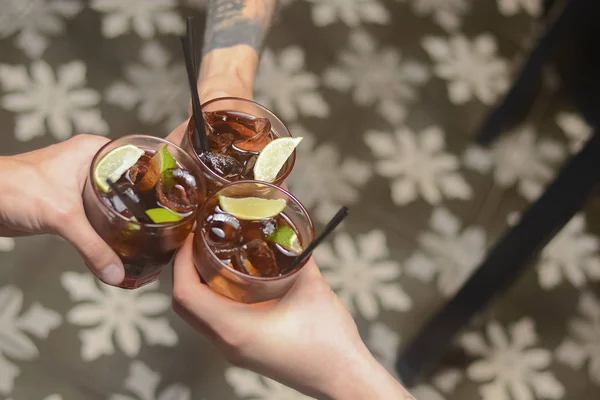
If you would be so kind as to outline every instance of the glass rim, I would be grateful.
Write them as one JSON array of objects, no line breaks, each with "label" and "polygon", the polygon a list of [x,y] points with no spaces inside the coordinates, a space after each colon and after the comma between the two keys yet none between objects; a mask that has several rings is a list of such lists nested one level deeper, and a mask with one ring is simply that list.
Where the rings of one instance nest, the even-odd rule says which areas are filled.
[{"label": "glass rim", "polygon": [[[103,145],[94,156],[90,165],[88,181],[93,188],[96,200],[100,203],[100,207],[112,212],[120,219],[126,222],[145,228],[174,228],[184,225],[196,216],[201,205],[197,204],[194,210],[178,221],[163,223],[146,223],[138,221],[133,221],[125,217],[113,208],[107,205],[101,198],[101,192],[94,180],[94,168],[99,159],[100,154],[108,147],[112,144],[119,141],[133,138],[138,139],[149,139],[169,145],[174,146],[180,152],[185,155],[194,166],[196,164],[188,153],[184,151],[181,147],[165,139],[149,135],[141,134],[128,134],[112,140]],[[199,179],[202,180],[202,175]]]},{"label": "glass rim", "polygon": [[[221,176],[210,168],[200,157],[200,156],[196,151],[193,144],[194,143],[192,130],[191,128],[195,125],[193,116],[190,116],[184,135],[186,135],[196,159],[200,164],[203,170],[209,174],[211,179],[215,180],[224,185],[235,182]],[[269,118],[272,118],[283,126],[289,137],[293,137],[286,125],[268,108],[252,100],[238,97],[229,96],[227,97],[220,97],[209,100],[202,104],[201,109],[213,103],[224,101],[239,101],[247,103],[257,107],[265,111],[270,114]],[[287,173],[280,178],[276,178],[274,182],[275,184],[279,184],[287,178],[295,166],[296,156],[296,148],[294,150],[286,162],[291,159],[289,168]],[[280,138],[285,136],[278,134]]]},{"label": "glass rim", "polygon": [[[252,281],[259,282],[266,282],[282,280],[291,276],[297,273],[301,270],[311,257],[308,257],[287,274],[274,277],[259,277],[243,273],[230,267],[218,258],[208,243],[203,233],[204,227],[204,220],[202,224],[198,223],[197,230],[199,229],[202,242],[207,249],[212,258],[218,262],[221,266],[238,277]],[[310,215],[303,204],[293,195],[289,191],[271,183],[255,180],[242,180],[230,183],[222,187],[208,198],[203,206],[202,210],[204,215],[210,199],[217,196],[219,192],[231,186],[242,184],[258,184],[268,186],[283,193],[291,199],[300,209],[302,214],[306,216],[311,237],[309,243],[315,238],[315,231],[314,224]]]}]

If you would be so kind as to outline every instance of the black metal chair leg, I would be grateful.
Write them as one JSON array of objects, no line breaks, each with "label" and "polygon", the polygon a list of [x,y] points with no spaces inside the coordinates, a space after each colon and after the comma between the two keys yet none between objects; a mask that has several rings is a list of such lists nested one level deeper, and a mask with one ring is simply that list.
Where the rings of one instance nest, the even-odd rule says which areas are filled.
[{"label": "black metal chair leg", "polygon": [[480,144],[487,145],[502,132],[521,121],[528,113],[540,87],[543,67],[553,56],[556,46],[567,33],[585,10],[584,6],[587,0],[570,0],[561,10],[557,10],[558,15],[552,20],[552,13],[550,13],[548,26],[521,68],[511,87],[500,102],[493,108],[484,121],[475,140]]},{"label": "black metal chair leg", "polygon": [[539,199],[528,208],[522,216],[520,222],[501,237],[489,252],[486,258],[454,297],[431,319],[402,352],[396,366],[398,372],[403,381],[410,386],[417,384],[422,376],[430,371],[452,341],[456,333],[468,324],[471,318],[488,304],[492,298],[510,285],[526,267],[528,261],[539,252],[582,206],[600,179],[600,129],[596,129],[593,136],[579,153],[571,158]]}]

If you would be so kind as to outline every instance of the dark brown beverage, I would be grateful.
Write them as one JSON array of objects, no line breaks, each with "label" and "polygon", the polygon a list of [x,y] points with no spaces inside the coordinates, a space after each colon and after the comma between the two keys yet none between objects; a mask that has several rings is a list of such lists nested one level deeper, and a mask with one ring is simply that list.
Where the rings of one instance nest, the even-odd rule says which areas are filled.
[{"label": "dark brown beverage", "polygon": [[305,265],[306,259],[299,261],[297,257],[314,238],[314,230],[311,218],[306,210],[298,200],[285,190],[273,184],[257,181],[237,181],[227,185],[211,196],[199,210],[198,225],[194,239],[194,264],[205,282],[215,291],[234,300],[247,303],[257,303],[282,297],[293,285],[300,269]]},{"label": "dark brown beverage", "polygon": [[214,112],[205,112],[204,116],[206,123],[207,135],[211,151],[200,156],[201,160],[214,171],[224,178],[232,181],[248,179],[253,179],[253,167],[259,153],[269,142],[275,138],[274,134],[271,130],[271,125],[268,118],[258,118],[244,113],[233,111],[218,111]]},{"label": "dark brown beverage", "polygon": [[[271,112],[257,103],[246,99],[228,97],[211,100],[202,105],[205,127],[210,151],[201,155],[197,152],[199,148],[194,131],[194,119],[191,118],[181,146],[194,158],[198,160],[205,174],[209,194],[215,192],[219,187],[238,180],[255,180],[253,168],[259,154],[269,142],[275,139],[291,136],[284,124]],[[292,170],[295,160],[295,151],[282,167],[273,183],[279,186]]]},{"label": "dark brown beverage", "polygon": [[[198,167],[183,150],[164,140],[147,136],[127,136],[109,143],[99,151],[92,163],[90,176],[84,192],[84,205],[88,219],[98,233],[120,257],[125,269],[125,278],[120,287],[130,289],[136,288],[156,280],[165,265],[170,262],[175,252],[189,234],[193,226],[198,205],[204,203],[205,187]],[[116,179],[111,179],[121,192],[137,204],[137,209],[143,211],[142,220],[134,214],[112,188],[107,188],[94,170],[114,151],[124,147],[128,146],[144,150],[134,165],[128,168]]]},{"label": "dark brown beverage", "polygon": [[[227,213],[219,206],[218,199],[214,198],[205,206],[209,214],[204,221],[202,232],[208,244],[216,256],[227,266],[245,274],[258,277],[277,277],[290,268],[299,252],[276,242],[276,233],[288,230],[298,236],[298,231],[287,216],[283,213],[270,218],[255,220],[244,220]],[[299,235],[297,245],[302,246],[302,240]]]}]

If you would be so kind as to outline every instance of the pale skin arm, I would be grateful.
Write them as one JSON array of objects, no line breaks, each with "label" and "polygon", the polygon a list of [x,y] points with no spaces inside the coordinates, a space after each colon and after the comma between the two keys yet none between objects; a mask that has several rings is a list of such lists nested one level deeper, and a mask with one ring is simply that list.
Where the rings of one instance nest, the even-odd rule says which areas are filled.
[{"label": "pale skin arm", "polygon": [[225,75],[236,78],[251,90],[258,63],[259,55],[266,35],[271,25],[277,5],[277,0],[210,0],[208,7],[207,23],[204,36],[203,57],[200,73],[200,81],[205,81],[216,75]]},{"label": "pale skin arm", "polygon": [[102,240],[88,222],[84,210],[81,196],[89,172],[90,164],[94,155],[109,139],[90,135],[78,135],[68,140],[31,152],[0,158],[0,170],[3,174],[0,180],[0,236],[25,236],[50,233],[62,236],[79,251],[90,269],[107,284],[118,285],[123,279],[124,273],[121,261],[111,248]]},{"label": "pale skin arm", "polygon": [[[191,262],[191,237],[178,253],[174,274],[174,308],[192,326],[209,337],[234,364],[254,370],[319,399],[336,400],[383,400],[414,399],[375,359],[361,340],[352,318],[326,284],[314,264],[306,270],[296,287],[281,301],[252,306],[232,302],[214,293],[202,284]],[[211,0],[209,4],[202,61],[199,76],[199,95],[202,102],[218,97],[231,96],[251,98],[254,79],[264,38],[269,30],[277,5],[277,0]],[[294,334],[304,330],[321,332],[310,340]],[[264,337],[264,331],[279,332],[282,336]],[[247,327],[262,328],[261,333],[254,332]]]},{"label": "pale skin arm", "polygon": [[[270,27],[277,5],[277,0],[209,0],[207,22],[204,34],[203,56],[200,67],[198,83],[198,91],[201,103],[220,97],[238,97],[252,99],[252,91],[260,53],[264,39]],[[176,143],[181,143],[187,120],[169,134],[168,139]]]},{"label": "pale skin arm", "polygon": [[191,326],[210,340],[232,364],[255,371],[317,399],[328,400],[409,400],[413,398],[374,358],[360,337],[357,327],[350,314],[323,278],[316,264],[311,260],[299,273],[298,279],[290,291],[281,299],[258,304],[244,304],[235,302],[216,293],[202,283],[192,261],[192,235],[178,252],[173,267],[173,308]]}]

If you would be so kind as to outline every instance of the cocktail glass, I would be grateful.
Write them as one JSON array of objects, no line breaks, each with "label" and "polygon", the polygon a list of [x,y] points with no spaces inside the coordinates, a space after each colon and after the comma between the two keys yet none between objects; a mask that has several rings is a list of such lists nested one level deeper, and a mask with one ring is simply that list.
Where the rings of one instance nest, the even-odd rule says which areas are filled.
[{"label": "cocktail glass", "polygon": [[[125,278],[119,287],[127,289],[134,289],[155,281],[162,270],[172,259],[175,252],[182,244],[192,229],[196,219],[199,207],[203,204],[206,196],[206,188],[203,175],[198,164],[182,149],[169,141],[155,137],[143,135],[129,135],[109,142],[99,150],[92,161],[89,176],[84,189],[83,196],[84,207],[89,222],[96,231],[119,256],[125,268]],[[145,223],[134,219],[126,208],[125,211],[113,192],[104,193],[94,181],[94,169],[101,159],[113,150],[125,145],[133,145],[145,151],[149,155],[157,152],[165,146],[177,163],[178,172],[187,171],[185,175],[196,186],[187,195],[190,205],[177,221],[157,223]],[[160,204],[144,204],[144,199],[152,198],[152,190],[159,190],[157,186],[144,193],[136,193],[141,202],[142,208],[161,207],[170,208]],[[138,192],[134,185],[133,191]]]},{"label": "cocktail glass", "polygon": [[[279,226],[286,225],[296,233],[299,246],[304,247],[314,239],[315,232],[312,220],[306,209],[295,197],[285,190],[273,184],[257,181],[237,181],[224,186],[209,198],[198,213],[198,223],[195,233],[193,253],[195,266],[202,278],[214,291],[239,302],[250,303],[261,302],[282,297],[293,285],[306,261],[298,264],[292,269],[288,271],[293,257],[299,253],[291,254],[285,249],[267,239]],[[269,226],[273,219],[250,221],[240,220],[224,212],[218,203],[221,196],[229,198],[240,198],[257,197],[263,199],[285,199],[285,208],[279,216],[284,220],[275,221],[275,226]],[[227,261],[228,255],[222,255],[233,247],[255,251],[265,245],[259,241],[268,242],[276,257],[278,271],[273,272],[271,263],[255,262],[246,252],[244,257],[255,264],[248,267],[245,273],[236,268],[236,263],[232,261],[237,255],[231,255],[231,261]],[[229,217],[241,223],[242,239],[236,240],[238,233],[231,233],[231,228],[236,229],[235,223],[229,223]],[[266,271],[267,276],[261,276],[256,270]],[[216,219],[228,225],[214,224]],[[219,241],[219,237],[224,237],[226,241]],[[255,275],[247,273],[251,270]]]},{"label": "cocktail glass", "polygon": [[[205,120],[209,126],[214,119],[208,117],[217,113],[225,114],[229,113],[235,117],[247,118],[256,120],[266,118],[270,122],[269,140],[292,136],[282,121],[269,110],[256,102],[247,99],[232,97],[224,97],[211,100],[202,105],[202,109]],[[196,151],[197,145],[194,134],[194,120],[191,118],[182,141],[182,148],[186,151],[199,163],[206,178],[208,193],[213,193],[220,187],[232,182],[240,180],[254,180],[251,167],[244,159],[244,167],[248,167],[246,173],[237,174],[226,178],[209,165]],[[296,152],[294,151],[279,172],[276,179],[273,183],[280,186],[292,170],[295,162]],[[220,152],[218,141],[209,140],[211,153]],[[240,140],[245,134],[248,139],[246,126],[237,131],[244,131],[234,140]],[[230,145],[227,150],[221,153],[229,155],[234,151]],[[256,141],[259,150],[268,142]],[[207,127],[206,132],[210,139],[212,132],[211,128]],[[235,151],[235,156],[239,158],[240,152]]]}]

